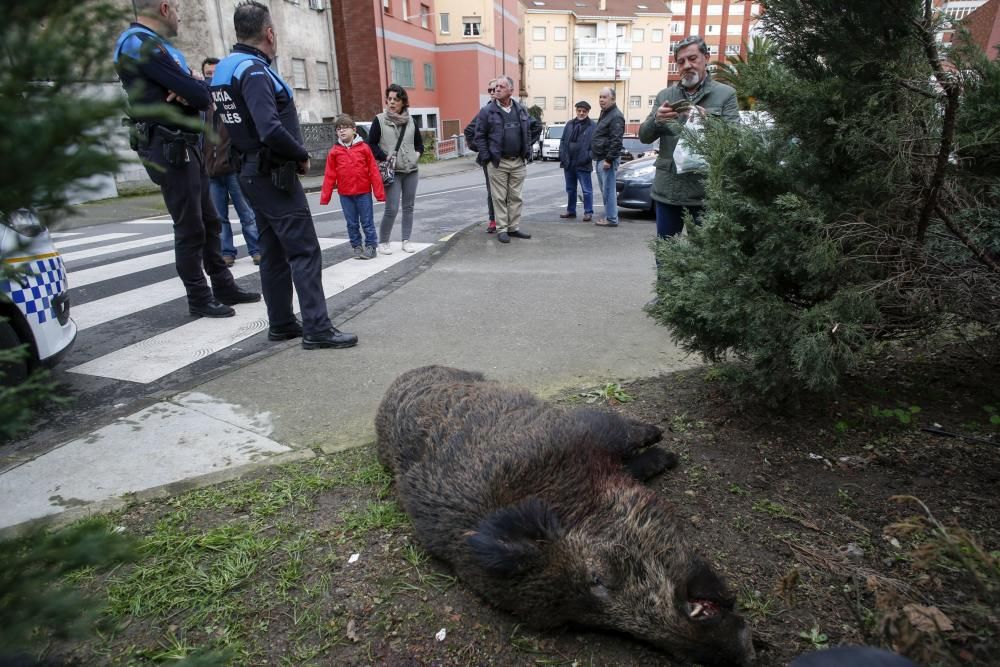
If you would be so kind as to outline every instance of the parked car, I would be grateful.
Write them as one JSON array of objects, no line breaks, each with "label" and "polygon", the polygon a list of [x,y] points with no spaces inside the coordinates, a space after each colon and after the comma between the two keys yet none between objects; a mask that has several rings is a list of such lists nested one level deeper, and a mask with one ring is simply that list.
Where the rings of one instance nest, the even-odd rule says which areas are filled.
[{"label": "parked car", "polygon": [[655,213],[651,193],[651,188],[656,169],[655,165],[656,155],[651,155],[633,160],[621,166],[616,175],[617,205],[622,208],[639,209],[651,213]]},{"label": "parked car", "polygon": [[656,155],[658,151],[658,142],[648,144],[642,142],[637,136],[629,135],[623,137],[621,156],[621,162],[626,162],[649,155]]},{"label": "parked car", "polygon": [[[0,370],[3,374],[0,383],[15,385],[24,380],[31,369],[39,365],[52,366],[70,350],[77,333],[76,323],[70,318],[69,290],[64,264],[47,231],[31,211],[19,210],[9,215],[0,214],[0,250],[4,271],[0,273],[0,349],[10,349],[23,345],[27,345],[28,357],[19,361],[0,364]],[[15,276],[8,277],[7,272],[11,269],[19,271]]]},{"label": "parked car", "polygon": [[367,141],[370,130],[372,125],[372,121],[365,121],[363,122],[356,122],[357,131],[359,135],[363,140]]},{"label": "parked car", "polygon": [[544,161],[550,159],[559,160],[559,150],[562,136],[565,129],[565,123],[558,123],[549,126],[543,130],[542,139],[541,159]]}]

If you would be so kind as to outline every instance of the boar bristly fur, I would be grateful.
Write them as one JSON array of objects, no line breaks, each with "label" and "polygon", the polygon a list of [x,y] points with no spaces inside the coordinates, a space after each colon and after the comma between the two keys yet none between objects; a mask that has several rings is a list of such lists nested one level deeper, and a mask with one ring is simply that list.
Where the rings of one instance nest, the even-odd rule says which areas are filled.
[{"label": "boar bristly fur", "polygon": [[413,522],[417,540],[428,552],[450,564],[460,578],[488,601],[537,627],[549,627],[569,622],[626,632],[685,660],[722,665],[750,665],[755,660],[748,627],[733,609],[734,599],[724,583],[694,550],[682,531],[674,506],[638,481],[676,465],[676,457],[654,445],[663,437],[658,427],[593,407],[564,408],[544,403],[527,391],[488,381],[480,374],[435,365],[404,372],[388,389],[376,416],[378,460],[394,473],[399,501]]}]

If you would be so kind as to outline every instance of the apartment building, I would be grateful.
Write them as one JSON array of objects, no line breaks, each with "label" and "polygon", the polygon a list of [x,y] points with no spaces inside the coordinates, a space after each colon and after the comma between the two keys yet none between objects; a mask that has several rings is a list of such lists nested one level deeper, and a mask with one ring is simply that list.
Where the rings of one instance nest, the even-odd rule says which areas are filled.
[{"label": "apartment building", "polygon": [[616,90],[617,102],[630,125],[640,123],[648,114],[659,91],[678,80],[679,76],[672,57],[671,44],[693,34],[702,36],[711,50],[713,60],[724,60],[727,55],[739,55],[746,44],[760,10],[758,4],[715,0],[660,2],[648,0],[526,0],[524,13],[525,104],[542,107],[544,120],[549,123],[565,121],[573,117],[575,102],[582,99],[590,102],[596,116],[598,91],[609,86]]},{"label": "apartment building", "polygon": [[486,101],[486,83],[500,73],[509,73],[518,83],[519,6],[517,0],[352,0],[336,3],[332,9],[344,109],[358,120],[369,120],[384,107],[384,89],[391,83],[398,83],[406,89],[410,103],[410,114],[419,128],[435,131],[440,138],[458,135]]},{"label": "apartment building", "polygon": [[937,40],[942,43],[949,44],[954,40],[954,27],[957,23],[962,21],[971,14],[986,3],[987,0],[934,0],[934,6],[947,18],[948,22],[945,29],[937,34]]},{"label": "apartment building", "polygon": [[960,20],[962,24],[969,32],[970,41],[979,46],[986,54],[990,60],[997,60],[1000,56],[1000,0],[989,0]]}]

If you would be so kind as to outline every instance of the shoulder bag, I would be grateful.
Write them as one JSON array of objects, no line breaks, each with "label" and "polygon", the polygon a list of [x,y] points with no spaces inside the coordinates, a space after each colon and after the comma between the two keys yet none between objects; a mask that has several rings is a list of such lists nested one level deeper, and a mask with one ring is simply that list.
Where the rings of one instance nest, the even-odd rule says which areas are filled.
[{"label": "shoulder bag", "polygon": [[393,183],[395,175],[395,170],[396,156],[401,146],[408,123],[399,129],[399,136],[394,151],[384,160],[378,162],[377,165],[384,184],[387,186]]}]

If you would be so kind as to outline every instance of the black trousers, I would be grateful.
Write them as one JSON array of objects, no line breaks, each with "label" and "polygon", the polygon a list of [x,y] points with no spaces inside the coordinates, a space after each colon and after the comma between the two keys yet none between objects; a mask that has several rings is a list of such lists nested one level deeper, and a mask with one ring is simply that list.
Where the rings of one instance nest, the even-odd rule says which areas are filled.
[{"label": "black trousers", "polygon": [[487,167],[489,165],[485,164],[482,167],[486,182],[487,195],[489,218],[490,221],[495,221],[495,216],[493,200]]},{"label": "black trousers", "polygon": [[[138,152],[152,181],[159,186],[173,223],[176,270],[185,287],[189,305],[203,305],[213,300],[213,291],[218,295],[235,292],[238,288],[221,255],[221,220],[210,199],[207,175],[202,165],[200,151],[195,147],[187,146],[185,163],[178,167],[168,164],[163,153],[163,138],[154,133],[147,147],[141,148]],[[205,277],[206,272],[211,282],[211,288]]]},{"label": "black trousers", "polygon": [[298,296],[304,334],[314,334],[331,329],[322,282],[322,256],[313,221],[304,192],[298,179],[294,179],[292,191],[278,190],[272,183],[269,175],[257,174],[257,162],[246,162],[240,172],[240,184],[256,215],[261,255],[260,271],[263,296],[267,307],[269,324],[276,327],[294,322],[293,299],[293,283]]}]

